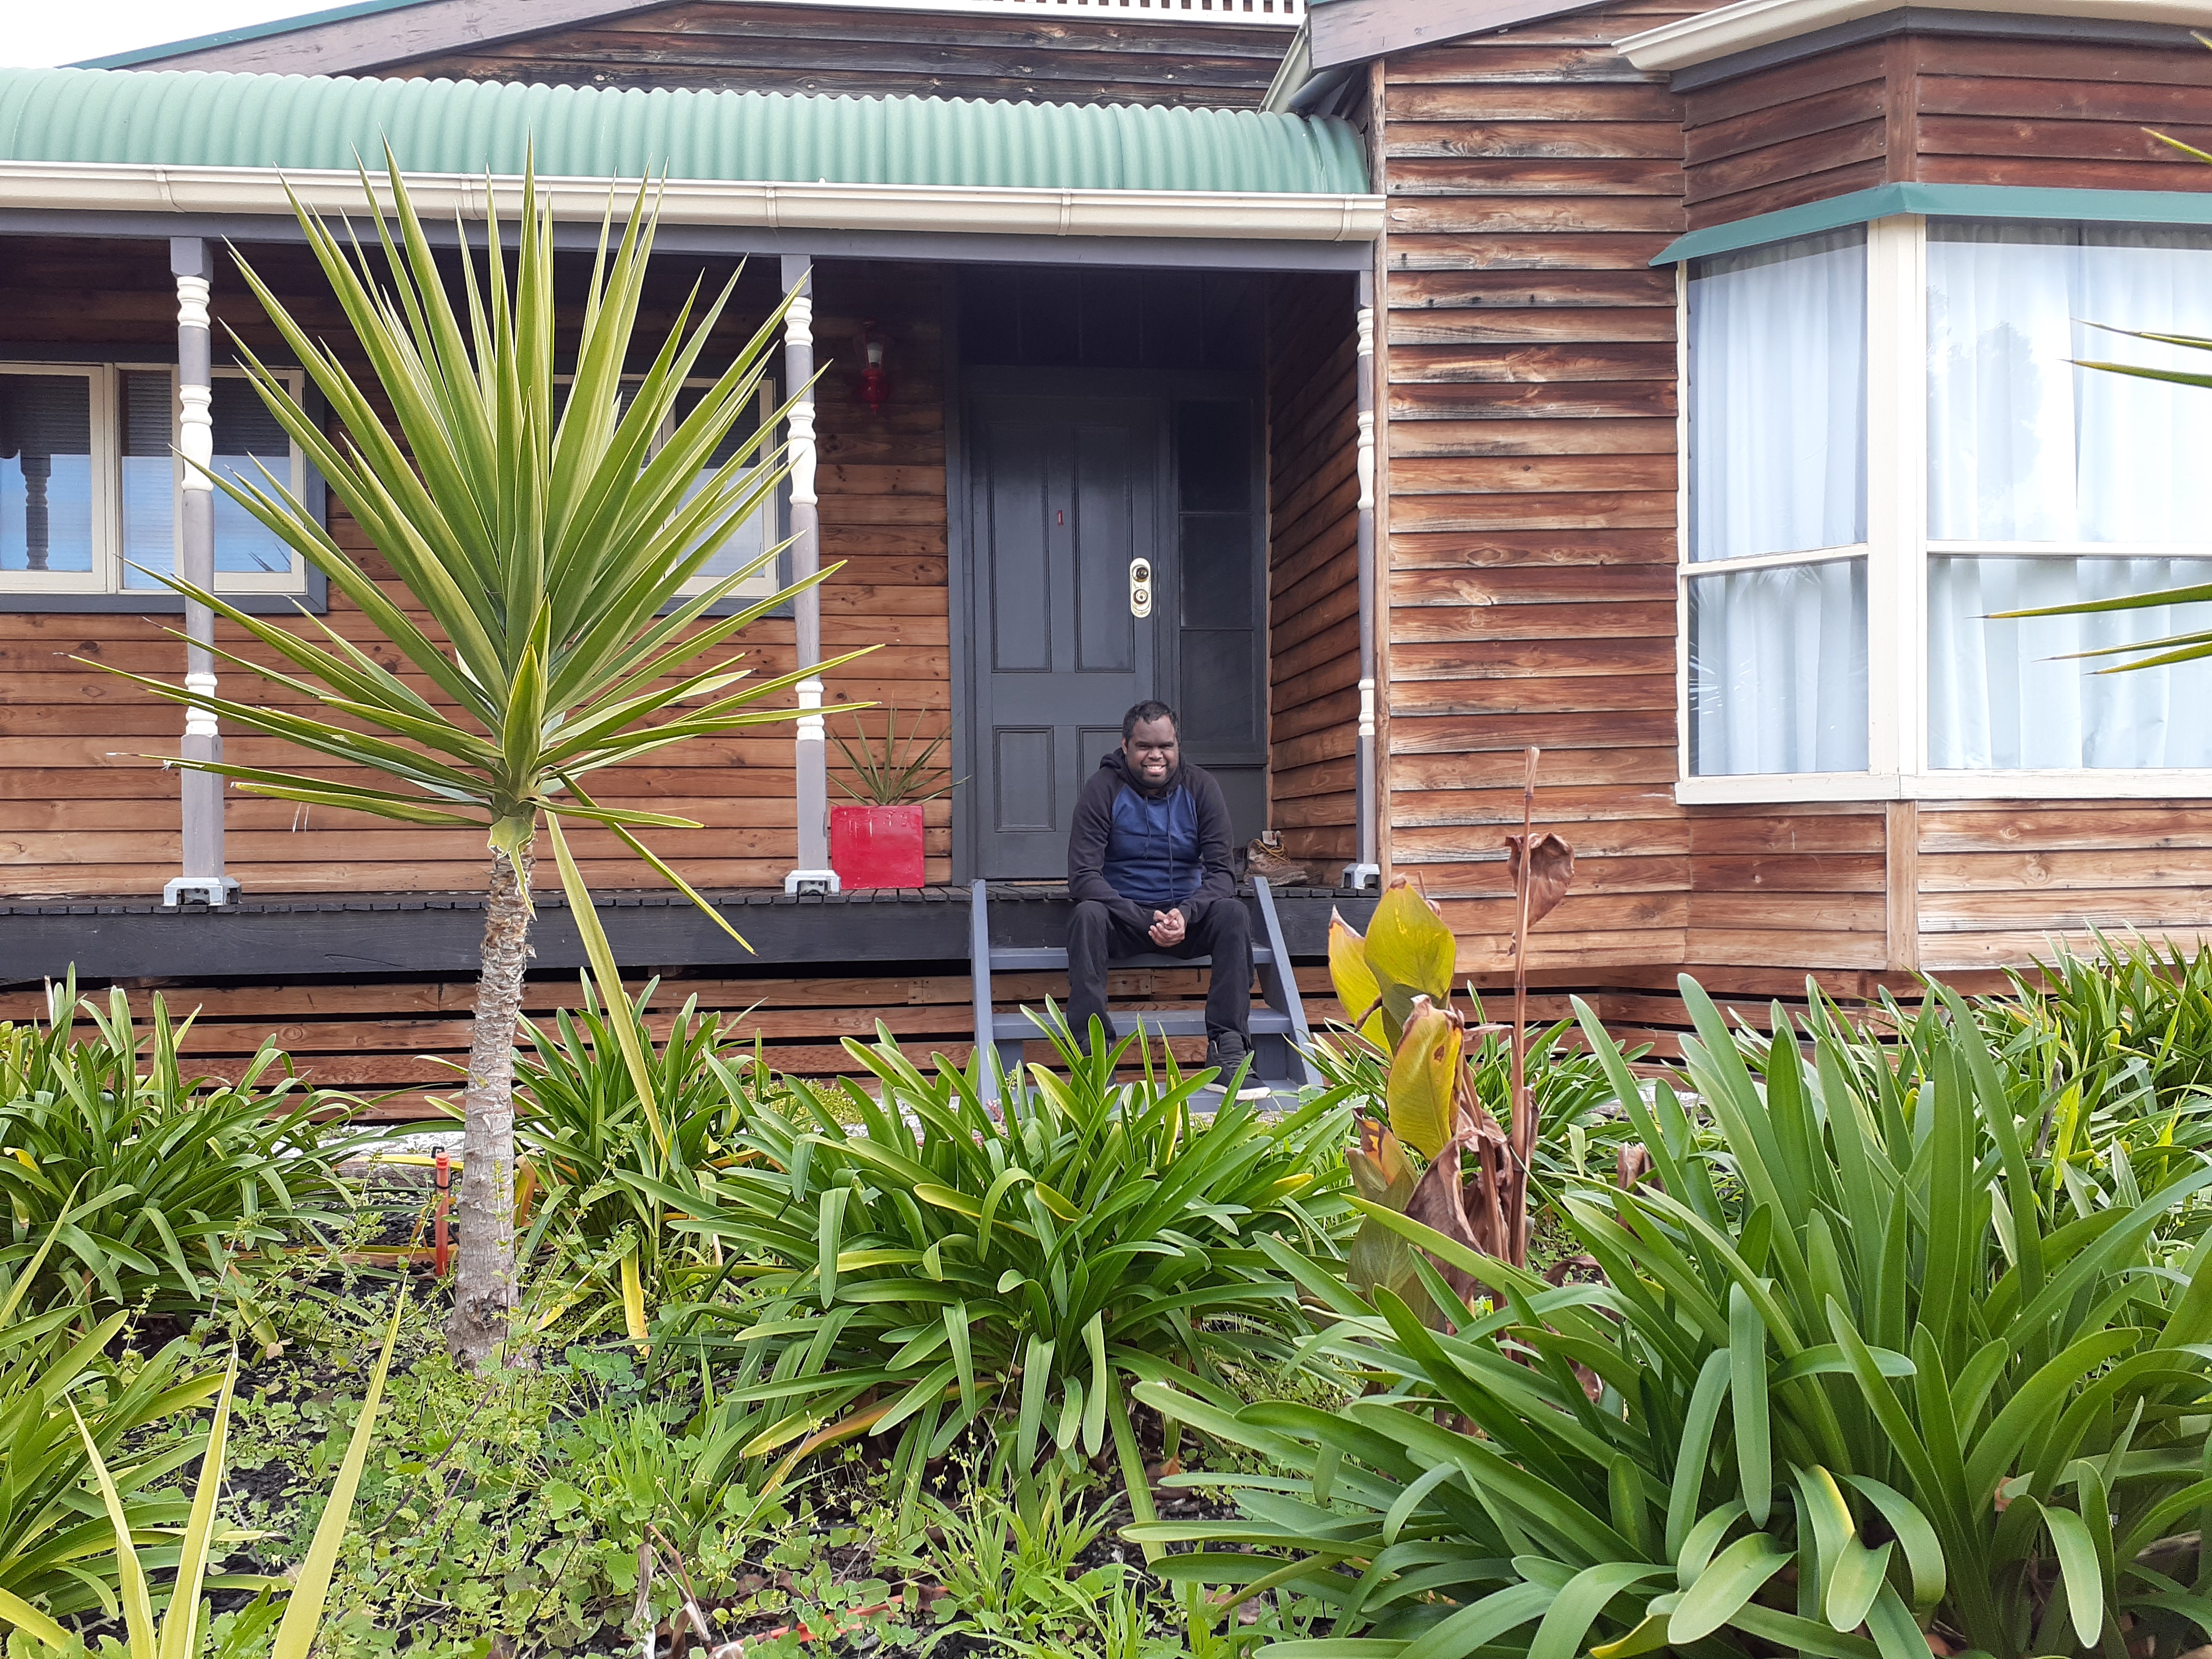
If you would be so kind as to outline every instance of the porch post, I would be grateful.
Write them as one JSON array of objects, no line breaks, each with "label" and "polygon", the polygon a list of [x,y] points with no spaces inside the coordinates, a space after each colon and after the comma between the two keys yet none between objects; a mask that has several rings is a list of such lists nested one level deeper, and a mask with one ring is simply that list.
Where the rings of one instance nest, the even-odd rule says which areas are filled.
[{"label": "porch post", "polygon": [[[812,328],[812,266],[811,255],[784,255],[781,272],[784,290],[795,294],[787,308],[784,353],[787,386],[799,396],[788,416],[793,580],[804,580],[819,570],[820,550],[814,396],[809,385],[815,373]],[[818,677],[811,674],[797,688],[803,714],[797,723],[795,750],[798,862],[786,878],[787,893],[838,891],[839,880],[830,866],[828,845],[825,725],[822,709],[825,688]],[[798,595],[794,606],[798,667],[817,669],[822,659],[819,589],[810,587]]]},{"label": "porch post", "polygon": [[1371,271],[1364,270],[1358,274],[1356,323],[1357,474],[1358,477],[1357,538],[1359,667],[1355,784],[1357,793],[1357,859],[1344,869],[1343,884],[1356,890],[1380,879],[1376,753],[1377,670],[1376,459],[1376,425],[1375,368],[1375,284]]},{"label": "porch post", "polygon": [[[181,411],[178,447],[185,458],[177,570],[181,578],[210,592],[214,584],[214,505],[212,481],[203,469],[212,465],[210,281],[212,268],[208,243],[202,238],[171,239],[172,270],[178,294],[178,364]],[[240,884],[224,873],[223,780],[213,774],[187,769],[181,777],[182,874],[165,884],[163,903],[222,905],[236,897]],[[185,688],[205,696],[216,693],[213,614],[206,605],[187,600],[184,610],[187,639]],[[215,714],[193,708],[186,712],[181,752],[187,760],[221,761],[222,743]]]}]

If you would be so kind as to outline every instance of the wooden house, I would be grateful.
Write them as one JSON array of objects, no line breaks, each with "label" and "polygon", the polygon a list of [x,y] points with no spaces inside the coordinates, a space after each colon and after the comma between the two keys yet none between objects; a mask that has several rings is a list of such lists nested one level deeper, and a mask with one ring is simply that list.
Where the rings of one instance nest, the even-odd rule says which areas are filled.
[{"label": "wooden house", "polygon": [[[1223,777],[1245,832],[1273,827],[1317,879],[1279,906],[1311,989],[1327,917],[1402,872],[1443,904],[1478,980],[1508,967],[1504,832],[1518,824],[1524,746],[1543,747],[1538,819],[1576,844],[1577,879],[1531,952],[1539,981],[1634,1024],[1665,1024],[1678,971],[1746,996],[1993,971],[2099,926],[2196,939],[2212,906],[2203,665],[2098,678],[2065,653],[2207,626],[2198,607],[2022,624],[1989,612],[2212,579],[2190,507],[2212,395],[2071,368],[2084,354],[2160,364],[2169,349],[2092,326],[2212,335],[2212,172],[2143,130],[2203,144],[2212,125],[2211,12],[2172,0],[2035,0],[1887,9],[1869,0],[404,0],[183,43],[78,70],[0,71],[0,978],[155,981],[206,1012],[203,1052],[270,1028],[334,1083],[413,1085],[464,1042],[483,855],[476,842],[232,798],[193,812],[153,756],[186,740],[173,712],[71,659],[181,673],[161,595],[129,567],[177,556],[179,317],[268,343],[234,259],[324,320],[278,179],[334,207],[359,200],[350,159],[386,141],[440,213],[478,214],[530,145],[581,235],[619,181],[665,172],[665,300],[744,266],[733,337],[807,283],[787,368],[820,360],[811,459],[762,532],[839,570],[795,615],[756,630],[762,661],[790,667],[857,643],[884,648],[820,689],[831,735],[867,700],[949,729],[958,789],[931,808],[928,890],[824,893],[821,814],[839,759],[822,726],[685,750],[624,786],[707,824],[663,839],[757,947],[749,958],[604,846],[584,849],[626,964],[748,1016],[793,1066],[836,1069],[836,1037],[873,1027],[966,1052],[966,881],[985,878],[1048,928],[1069,802],[1128,702],[1158,694],[1182,706],[1190,753]],[[214,568],[257,607],[345,610],[218,514]],[[216,455],[259,455],[260,426],[218,351],[207,394]],[[540,937],[538,1006],[561,1000],[579,953],[554,910]],[[881,346],[888,401],[862,398],[866,343]],[[1166,972],[1122,987],[1164,1000],[1191,988]]]}]

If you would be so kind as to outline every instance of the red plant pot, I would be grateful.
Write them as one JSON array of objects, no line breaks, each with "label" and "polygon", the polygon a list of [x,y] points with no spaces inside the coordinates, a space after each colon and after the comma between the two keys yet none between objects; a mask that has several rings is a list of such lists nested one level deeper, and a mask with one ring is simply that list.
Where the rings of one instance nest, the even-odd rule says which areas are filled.
[{"label": "red plant pot", "polygon": [[925,884],[924,809],[919,803],[891,805],[845,805],[830,808],[831,863],[842,889],[919,888]]}]

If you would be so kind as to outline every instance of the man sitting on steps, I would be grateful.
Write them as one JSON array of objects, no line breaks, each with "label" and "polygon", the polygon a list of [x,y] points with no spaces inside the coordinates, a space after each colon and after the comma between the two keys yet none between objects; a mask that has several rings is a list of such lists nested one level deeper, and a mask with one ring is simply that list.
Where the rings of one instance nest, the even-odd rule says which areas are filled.
[{"label": "man sitting on steps", "polygon": [[[1206,1007],[1207,1066],[1221,1068],[1223,1086],[1249,1052],[1252,958],[1249,915],[1236,892],[1229,812],[1218,784],[1207,772],[1180,759],[1178,717],[1164,703],[1146,700],[1124,714],[1121,747],[1105,755],[1078,797],[1070,834],[1068,887],[1076,906],[1068,936],[1071,1024],[1086,1044],[1093,1017],[1101,1021],[1108,1042],[1117,1035],[1106,1006],[1109,960],[1153,951],[1182,957],[1210,956],[1212,966]],[[1248,1085],[1243,1097],[1262,1097],[1266,1090]]]}]

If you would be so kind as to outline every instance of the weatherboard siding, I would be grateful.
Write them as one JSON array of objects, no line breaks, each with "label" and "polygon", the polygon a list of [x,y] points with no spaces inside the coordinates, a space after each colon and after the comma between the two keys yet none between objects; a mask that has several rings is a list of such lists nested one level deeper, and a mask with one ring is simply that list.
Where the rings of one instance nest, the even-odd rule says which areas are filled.
[{"label": "weatherboard siding", "polygon": [[1388,788],[1391,865],[1437,900],[1461,938],[1462,969],[1488,975],[1509,967],[1511,901],[1502,837],[1519,829],[1523,747],[1543,747],[1537,820],[1576,845],[1576,884],[1532,945],[1532,967],[1574,971],[1680,963],[1691,921],[1691,844],[1687,817],[1674,803],[1674,300],[1672,279],[1647,264],[1683,226],[1680,107],[1670,92],[1613,51],[1612,40],[1683,13],[1679,4],[1618,3],[1390,59],[1383,73],[1384,174],[1389,208],[1387,297]]},{"label": "weatherboard siding", "polygon": [[1355,289],[1348,276],[1304,276],[1279,279],[1271,293],[1268,325],[1270,826],[1281,833],[1286,855],[1310,862],[1315,879],[1328,878],[1357,857],[1356,733],[1359,671]]},{"label": "weatherboard siding", "polygon": [[1113,16],[974,15],[696,0],[493,43],[475,49],[380,64],[375,72],[416,76],[531,81],[567,85],[682,87],[856,95],[915,95],[1060,102],[1112,102],[1257,108],[1291,35],[1282,26],[1188,22],[1139,13]]},{"label": "weatherboard siding", "polygon": [[2212,143],[2212,59],[2195,43],[2161,47],[2096,41],[1905,33],[1852,45],[1715,81],[1685,94],[1689,226],[1698,229],[1896,181],[2123,190],[2212,191],[2212,169],[2160,140],[2159,132],[2201,149]]}]

